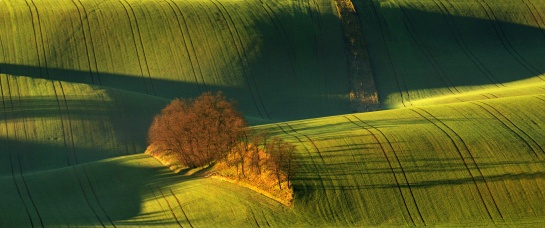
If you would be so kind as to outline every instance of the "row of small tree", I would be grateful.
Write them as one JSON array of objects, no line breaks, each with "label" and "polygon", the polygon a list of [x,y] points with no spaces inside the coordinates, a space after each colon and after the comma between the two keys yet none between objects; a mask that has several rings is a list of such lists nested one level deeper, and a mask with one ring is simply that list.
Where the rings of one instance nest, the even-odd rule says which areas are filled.
[{"label": "row of small tree", "polygon": [[236,102],[228,101],[221,92],[214,94],[207,92],[194,99],[175,99],[170,103],[155,117],[149,130],[148,137],[149,142],[156,150],[168,152],[175,155],[176,159],[184,166],[191,168],[206,166],[218,161],[225,161],[227,165],[236,167],[238,175],[245,176],[250,172],[260,174],[264,172],[272,173],[276,176],[279,186],[286,176],[289,185],[294,172],[294,156],[295,146],[277,137],[270,138],[266,133],[250,130],[242,114],[236,108]]}]

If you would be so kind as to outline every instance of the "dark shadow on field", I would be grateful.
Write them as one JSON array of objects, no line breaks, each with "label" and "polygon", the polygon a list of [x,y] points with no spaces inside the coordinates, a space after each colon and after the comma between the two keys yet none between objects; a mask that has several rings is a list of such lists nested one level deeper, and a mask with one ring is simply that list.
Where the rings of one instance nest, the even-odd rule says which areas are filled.
[{"label": "dark shadow on field", "polygon": [[[48,35],[53,42],[43,44],[44,56],[27,56],[29,60],[42,58],[41,62],[19,64],[9,56],[0,59],[0,74],[4,74],[90,84],[121,89],[171,99],[175,97],[195,97],[205,91],[223,91],[227,97],[238,100],[245,115],[262,118],[266,122],[282,121],[350,113],[348,68],[345,59],[339,20],[333,13],[318,13],[314,7],[302,2],[288,6],[264,1],[249,1],[240,7],[239,3],[179,3],[182,12],[187,16],[202,8],[204,13],[198,19],[185,21],[178,10],[168,7],[172,3],[161,3],[166,13],[147,12],[146,4],[131,4],[136,9],[156,16],[138,18],[140,25],[168,23],[156,31],[141,25],[139,36],[146,37],[137,40],[130,29],[118,29],[119,24],[131,25],[133,19],[125,17],[122,8],[103,10],[103,14],[117,18],[120,22],[101,20],[100,32],[91,30],[85,35],[85,26],[67,17],[67,25],[58,31],[47,31],[57,36]],[[100,61],[101,56],[108,56],[125,64],[112,72],[111,67]],[[92,34],[96,43],[103,42],[104,46],[95,44],[94,57],[90,51],[80,50]],[[59,66],[63,61],[77,61],[73,64],[95,69],[66,69]],[[97,26],[96,14],[89,14],[81,23]],[[236,79],[240,85],[221,85],[217,81]],[[210,27],[215,28],[205,38],[199,33],[200,40],[194,39],[200,31],[208,31]],[[177,51],[154,55],[161,44],[161,51],[171,49]],[[116,51],[113,44],[130,48]],[[67,53],[65,59],[59,58],[59,50]],[[73,56],[90,55],[86,61]],[[252,15],[250,24],[243,14]],[[190,54],[184,49],[193,50],[196,54]],[[255,37],[255,40],[248,40],[247,36]],[[194,38],[189,45],[190,34]],[[65,34],[68,29],[74,34]],[[5,46],[12,45],[7,40]],[[45,67],[43,62],[47,62],[49,66]],[[231,58],[223,61],[224,56]],[[98,64],[90,63],[94,59]],[[142,56],[143,50],[148,55]],[[331,5],[319,3],[326,7]],[[225,77],[220,80],[214,77]]]},{"label": "dark shadow on field", "polygon": [[[169,187],[174,184],[182,184],[193,180],[197,177],[178,175],[157,163],[150,166],[145,166],[150,162],[147,155],[133,155],[131,159],[124,158],[107,160],[40,172],[21,175],[17,173],[12,176],[1,178],[3,189],[10,189],[0,196],[0,201],[11,203],[13,211],[0,214],[0,225],[17,224],[23,226],[30,224],[48,226],[63,226],[76,224],[86,226],[143,225],[166,226],[176,225],[169,211],[161,211],[159,206],[147,214],[142,214],[142,204],[148,200],[156,201],[162,205],[166,203],[166,198],[172,204],[177,204]],[[133,223],[127,221],[136,216],[144,216],[147,220]],[[22,204],[29,210],[24,211]]]},{"label": "dark shadow on field", "polygon": [[[494,85],[501,87],[506,83],[535,77],[545,73],[545,58],[541,57],[545,50],[545,31],[541,26],[545,18],[536,8],[528,3],[496,3],[492,1],[449,1],[439,0],[427,5],[421,2],[403,1],[392,3],[374,0],[353,1],[363,26],[364,34],[381,100],[391,95],[402,96],[405,101],[405,105],[410,106],[409,101],[418,95],[415,91],[430,89],[451,89],[440,92],[446,95],[452,93],[456,94],[461,87],[468,86]],[[520,19],[525,16],[525,23],[537,25],[535,27],[509,22],[515,18]],[[425,11],[419,9],[429,9]]]},{"label": "dark shadow on field", "polygon": [[[119,156],[144,152],[147,146],[147,132],[155,115],[165,106],[167,101],[116,90],[108,90],[96,97],[90,96],[79,96],[70,94],[63,96],[33,96],[27,97],[5,96],[0,111],[0,128],[5,134],[0,140],[2,146],[0,150],[1,162],[9,162],[8,154],[20,156],[23,172],[33,172],[64,167]],[[5,175],[6,170],[2,169],[0,175]],[[3,167],[9,167],[8,163]]]}]

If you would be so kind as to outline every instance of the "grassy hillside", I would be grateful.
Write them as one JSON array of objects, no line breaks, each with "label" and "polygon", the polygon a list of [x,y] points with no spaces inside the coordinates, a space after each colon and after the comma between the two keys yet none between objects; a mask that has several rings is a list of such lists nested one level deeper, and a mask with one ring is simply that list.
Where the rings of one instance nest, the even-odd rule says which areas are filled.
[{"label": "grassy hillside", "polygon": [[293,208],[289,208],[247,189],[215,179],[175,174],[147,155],[132,155],[59,169],[23,174],[17,172],[18,164],[13,164],[15,171],[0,177],[2,192],[2,224],[87,225],[102,226],[158,225],[187,226],[234,224],[243,226],[272,225],[324,226],[375,225],[403,226],[408,225],[487,225],[540,224],[545,213],[544,188],[545,139],[542,130],[545,123],[541,110],[545,107],[545,95],[532,95],[482,101],[329,117],[259,126],[295,143],[299,149],[300,174],[294,180],[295,200]]},{"label": "grassy hillside", "polygon": [[545,49],[545,4],[540,0],[526,0],[522,1],[494,0],[451,1],[443,0],[411,0],[379,1],[354,1],[362,23],[379,94],[383,107],[389,108],[413,106],[416,100],[447,95],[458,94],[481,89],[501,88],[530,83],[539,83],[544,81],[545,59],[541,56]]},{"label": "grassy hillside", "polygon": [[0,176],[7,175],[13,172],[20,173],[43,171],[48,169],[74,165],[118,156],[143,152],[147,146],[147,130],[155,114],[167,104],[168,100],[130,92],[90,85],[52,80],[34,79],[29,77],[0,75],[1,92],[0,121]]},{"label": "grassy hillside", "polygon": [[545,214],[544,189],[545,137],[543,130],[545,119],[542,111],[545,107],[545,95],[523,96],[472,102],[330,117],[260,126],[274,131],[298,145],[302,167],[295,183],[295,211],[312,219],[313,223],[337,226],[358,225],[433,225],[446,224],[467,226],[471,225],[525,223],[541,223]]},{"label": "grassy hillside", "polygon": [[246,114],[264,119],[287,120],[338,114],[350,111],[348,83],[349,79],[340,24],[332,1],[294,1],[185,1],[173,0],[163,1],[107,0],[88,1],[72,0],[11,0],[0,2],[0,54],[0,73],[107,86],[166,98],[181,97],[194,97],[207,90],[222,90],[230,97],[237,99]]},{"label": "grassy hillside", "polygon": [[[361,22],[380,99],[386,111],[353,114],[349,103],[350,79],[341,26],[333,0],[288,1],[183,0],[0,0],[0,207],[0,227],[69,226],[274,226],[402,226],[425,225],[463,226],[478,225],[518,225],[541,226],[545,215],[545,113],[545,63],[542,54],[545,50],[545,6],[543,0],[470,0],[466,1],[422,0],[353,1]],[[295,200],[292,207],[287,207],[248,189],[212,178],[195,175],[174,174],[151,157],[141,154],[146,148],[146,133],[153,116],[173,97],[194,97],[207,90],[222,90],[229,97],[239,100],[241,108],[252,124],[267,123],[254,128],[265,129],[297,145],[300,171],[294,180]]]}]

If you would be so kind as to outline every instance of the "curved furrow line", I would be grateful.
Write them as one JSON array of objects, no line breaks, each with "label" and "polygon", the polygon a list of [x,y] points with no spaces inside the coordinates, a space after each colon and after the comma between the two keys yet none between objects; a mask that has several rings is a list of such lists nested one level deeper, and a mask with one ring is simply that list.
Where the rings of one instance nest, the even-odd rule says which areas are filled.
[{"label": "curved furrow line", "polygon": [[[192,72],[199,91],[201,94],[203,91],[199,83],[197,76],[197,72],[194,65],[196,65],[200,68],[198,61],[197,56],[193,47],[193,44],[185,18],[182,11],[179,7],[174,1],[170,0],[163,0],[168,4],[176,18],[176,21],[178,25],[183,42],[186,53],[188,56]],[[193,57],[189,50],[188,46],[193,48],[193,55],[195,55],[196,63],[194,63]],[[203,82],[206,91],[206,86],[204,82],[204,78],[200,70],[200,76]],[[186,28],[188,34],[188,38],[186,38],[184,33],[183,28]],[[184,27],[180,21],[180,16],[181,17]],[[177,11],[174,9],[176,7]]]},{"label": "curved furrow line", "polygon": [[[384,18],[380,16],[377,10],[375,5],[375,1],[370,1],[371,6],[376,17],[381,31],[382,41],[386,50],[386,54],[388,58],[389,65],[390,65],[393,72],[401,99],[402,105],[405,107],[409,106],[404,102],[407,101],[411,107],[412,105],[410,95],[405,82],[403,75],[398,73],[398,70],[395,65],[391,53],[390,48],[386,40],[386,39],[391,40],[391,39],[387,34],[387,25],[383,25]],[[404,91],[405,91],[407,99],[404,95]],[[404,89],[402,89],[402,84]]]},{"label": "curved furrow line", "polygon": [[[521,137],[519,133],[516,133],[513,129],[513,128],[507,126],[507,124],[498,117],[500,117],[506,121],[525,136],[525,137],[529,139],[534,146],[541,151],[542,154],[545,154],[545,152],[543,148],[529,135],[515,124],[498,110],[494,107],[490,105],[483,102],[475,101],[477,102],[470,102],[480,107],[485,110],[496,119],[499,121],[506,127],[519,136],[519,138],[525,142],[531,148],[535,155],[535,156],[539,158],[539,156],[533,146],[531,146],[529,142]],[[482,106],[483,104],[484,105],[488,107],[494,111],[497,115],[493,114],[490,110]],[[482,105],[476,104],[478,103],[482,104]]]},{"label": "curved furrow line", "polygon": [[[44,224],[41,216],[28,187],[28,185],[23,173],[23,167],[21,161],[21,153],[17,154],[19,170],[19,174],[21,178],[28,197],[37,215],[39,220],[42,227],[44,227]],[[27,127],[27,121],[25,117],[22,117],[23,135],[24,133],[25,140],[30,142],[28,134],[29,130]],[[19,108],[22,112],[24,110],[22,105],[21,98],[21,89],[19,85],[17,83],[17,93],[19,104]],[[10,96],[11,101],[13,101],[13,97]]]},{"label": "curved furrow line", "polygon": [[452,14],[447,6],[442,1],[432,0],[446,18],[447,24],[449,27],[452,34],[458,45],[465,54],[489,81],[493,83],[497,87],[502,86],[506,86],[496,78],[492,73],[479,59],[471,50],[463,38],[459,28],[456,24]]},{"label": "curved furrow line", "polygon": [[497,202],[493,195],[485,176],[482,171],[466,143],[461,136],[446,124],[438,118],[434,116],[430,113],[422,108],[417,108],[420,110],[424,112],[437,121],[452,133],[453,133],[456,138],[461,142],[461,144],[471,159],[477,170],[480,176],[481,181],[483,182],[493,203],[495,207],[497,212],[502,220],[504,219],[503,215],[500,210],[498,206]]},{"label": "curved furrow line", "polygon": [[[100,86],[101,84],[100,77],[98,69],[97,57],[96,56],[92,33],[88,17],[89,15],[86,10],[81,0],[72,0],[72,4],[73,3],[77,9],[81,24],[82,28],[83,37],[86,49],[86,54],[88,63],[89,71],[91,78],[92,84],[96,84],[95,81],[95,74],[97,78],[96,81]],[[89,32],[86,34],[84,26],[86,26]],[[89,37],[89,41],[91,45],[89,46],[87,37]],[[93,57],[91,59],[91,51]],[[88,23],[84,23],[85,20]],[[92,71],[94,66],[94,72]]]},{"label": "curved furrow line", "polygon": [[[16,188],[18,194],[22,204],[23,204],[24,207],[29,220],[32,227],[35,227],[31,214],[28,207],[25,202],[23,198],[23,193],[22,195],[21,190],[18,183],[17,182],[13,163],[11,151],[8,151],[10,164],[11,168],[11,173],[12,179]],[[42,226],[43,228],[43,223]]]},{"label": "curved furrow line", "polygon": [[77,10],[81,25],[82,29],[81,29],[83,36],[83,42],[85,45],[85,55],[87,58],[88,65],[89,69],[89,73],[91,78],[92,84],[95,84],[93,74],[93,72],[89,50],[88,41],[87,43],[87,38],[84,26],[83,17],[80,7],[76,4],[76,0],[72,0],[71,2],[73,3]]},{"label": "curved furrow line", "polygon": [[[109,216],[100,202],[95,191],[93,186],[91,182],[87,171],[85,167],[85,165],[83,165],[81,166],[84,172],[85,176],[86,179],[92,194],[92,195],[96,202],[102,212],[106,217],[110,223],[113,227],[116,227],[112,220]],[[76,174],[77,176],[77,173]]]},{"label": "curved furrow line", "polygon": [[165,196],[160,187],[159,189],[158,189],[162,197],[165,201],[167,204],[172,215],[176,221],[179,226],[182,227],[183,227],[177,217],[173,210],[173,208],[170,204],[170,203]]},{"label": "curved furrow line", "polygon": [[[324,64],[325,55],[323,45],[325,45],[323,32],[317,31],[322,29],[322,22],[320,12],[320,8],[316,1],[317,0],[310,0],[310,2],[307,2],[308,7],[306,7],[311,19],[312,23],[312,28],[314,40],[314,50],[316,54],[315,57],[321,72],[324,71],[325,62]],[[323,93],[324,89],[323,80],[317,80],[319,86],[320,96],[324,96]],[[320,107],[324,107],[322,99],[319,99]],[[311,7],[313,4],[317,12],[314,12]]]},{"label": "curved furrow line", "polygon": [[61,131],[63,138],[64,147],[66,152],[66,161],[68,166],[71,166],[70,157],[69,147],[67,142],[66,131],[65,133],[64,117],[61,106],[61,102],[60,102],[58,93],[55,85],[55,81],[51,81],[52,86],[54,91],[57,104],[57,109],[58,107],[60,121],[61,127]]},{"label": "curved furrow line", "polygon": [[169,188],[171,194],[175,199],[183,214],[191,228],[193,228],[193,226],[190,221],[182,206],[180,202],[172,190],[172,189]]},{"label": "curved furrow line", "polygon": [[[13,161],[11,149],[10,150],[11,143],[9,143],[7,147],[7,152],[8,152],[10,168],[11,172],[11,176],[19,197],[19,198],[25,209],[25,211],[28,217],[28,221],[30,221],[31,226],[34,227],[34,223],[28,207],[24,201],[23,199],[23,195],[19,186],[16,179]],[[7,114],[4,91],[3,88],[2,77],[0,77],[0,94],[2,95],[2,99],[3,111]],[[11,115],[13,115],[14,109],[13,101],[11,97],[11,89],[9,83],[9,78],[6,82],[8,91],[7,92],[11,106]],[[10,133],[9,129],[8,118],[5,118],[4,120],[6,132],[6,141],[9,142],[10,138]],[[18,128],[14,128],[16,132],[16,130]]]},{"label": "curved furrow line", "polygon": [[[314,166],[314,170],[318,170],[318,166],[312,155],[310,151],[306,146],[302,139],[296,135],[287,132],[283,127],[278,124],[276,124],[279,129],[287,135],[294,137],[305,149],[311,161],[313,166]],[[322,177],[318,172],[317,176],[319,180],[323,190],[325,194],[326,188],[323,178]],[[331,205],[331,203],[328,197],[326,197],[327,205],[330,212],[334,211]],[[336,222],[335,216],[332,218],[334,218]],[[290,125],[288,127],[291,129]],[[326,213],[326,214],[331,215],[331,214]]]},{"label": "curved furrow line", "polygon": [[[129,26],[131,30],[132,36],[134,43],[134,49],[136,52],[137,57],[139,64],[140,72],[142,76],[142,81],[144,85],[147,94],[150,94],[150,92],[147,85],[144,71],[143,67],[142,58],[141,58],[137,43],[137,39],[135,34],[135,30],[133,27],[133,20],[130,15],[129,13],[129,9],[130,9],[134,18],[135,18],[134,21],[136,21],[136,16],[132,7],[126,0],[119,0],[120,4],[122,5],[125,12],[127,16],[127,18],[129,22]],[[142,49],[143,47],[143,43],[141,37],[139,38]],[[148,69],[148,77],[149,75],[149,67]],[[139,36],[141,35],[139,33],[138,36]],[[155,94],[155,91],[152,92]]]},{"label": "curved furrow line", "polygon": [[148,187],[150,191],[153,195],[154,200],[155,200],[161,209],[161,211],[166,219],[168,216],[166,212],[167,211],[160,202],[158,197],[154,190],[153,189],[149,184]]},{"label": "curved furrow line", "polygon": [[261,210],[263,217],[268,227],[271,227],[271,225],[266,217],[266,216],[263,210]]},{"label": "curved furrow line", "polygon": [[447,136],[451,143],[455,148],[463,164],[471,178],[477,192],[478,193],[482,203],[485,208],[488,215],[491,221],[492,220],[495,224],[495,220],[494,220],[489,208],[479,187],[477,181],[470,168],[466,161],[466,160],[459,147],[456,143],[454,139],[441,127],[434,121],[433,121],[414,109],[409,109],[412,111],[423,118],[429,122],[442,132],[443,134]]},{"label": "curved furrow line", "polygon": [[257,227],[261,227],[258,222],[255,214],[252,208],[249,209],[252,215],[252,217]]},{"label": "curved furrow line", "polygon": [[[63,84],[62,86],[62,81],[58,81],[58,82],[60,86],[60,91],[63,97],[64,103],[64,104],[66,111],[68,123],[68,130],[70,133],[70,138],[72,154],[74,161],[76,165],[79,164],[75,147],[75,142],[72,124],[72,119],[70,113],[69,107],[64,89]],[[64,128],[63,131],[65,131]]]},{"label": "curved furrow line", "polygon": [[296,55],[294,51],[295,49],[290,41],[286,31],[280,20],[277,15],[272,9],[267,2],[267,1],[260,0],[261,3],[267,15],[271,20],[282,41],[284,48],[285,52],[287,55],[289,62],[290,70],[292,71],[295,81],[297,81],[297,73],[296,68],[294,63],[296,58]]},{"label": "curved furrow line", "polygon": [[394,155],[395,159],[397,162],[399,166],[405,180],[414,204],[420,218],[424,224],[425,225],[427,224],[426,223],[423,217],[420,209],[416,201],[416,199],[414,195],[413,190],[410,184],[405,171],[395,150],[391,142],[385,134],[378,128],[364,121],[355,115],[351,115],[355,118],[362,123],[374,129],[382,135],[382,136],[386,141],[391,150]]},{"label": "curved furrow line", "polygon": [[516,59],[518,63],[528,70],[528,71],[542,80],[545,81],[545,79],[540,77],[540,71],[528,62],[525,58],[521,56],[518,52],[512,45],[500,24],[498,23],[498,19],[489,4],[483,0],[478,0],[479,5],[483,8],[493,27],[498,38],[502,44],[506,51],[508,51],[511,56]]},{"label": "curved furrow line", "polygon": [[538,99],[544,102],[545,102],[545,99],[541,97],[545,96],[543,95],[537,95],[533,97],[537,99]]},{"label": "curved furrow line", "polygon": [[292,126],[287,123],[285,123],[286,125],[287,126],[295,133],[302,135],[302,136],[307,138],[311,143],[317,152],[323,163],[325,164],[325,161],[319,149],[316,145],[313,140],[308,137],[307,135],[297,132]]},{"label": "curved furrow line", "polygon": [[[37,7],[36,6],[32,0],[30,0],[34,8],[34,11],[28,2],[29,1],[25,0],[25,3],[29,9],[30,15],[31,13],[32,23],[32,27],[34,35],[35,36],[33,36],[36,49],[36,55],[38,59],[38,65],[40,68],[40,73],[41,77],[45,79],[45,78],[49,79],[48,71],[47,68],[47,64],[45,64],[45,67],[42,67],[42,61],[46,62],[45,52],[45,48],[43,46],[44,42],[43,41],[43,33],[41,33],[41,24],[39,24],[39,15],[37,11]],[[41,41],[42,45],[41,51],[39,45],[38,38],[39,36]],[[35,20],[38,21],[36,26]],[[36,16],[33,12],[36,11]],[[39,31],[38,32],[36,27],[38,27]],[[44,72],[44,68],[45,70],[45,75]]]},{"label": "curved furrow line", "polygon": [[[544,37],[545,39],[545,33],[544,29],[545,25],[545,21],[544,21],[542,16],[539,13],[539,11],[535,5],[535,4],[528,0],[522,0],[522,3],[527,7],[531,14],[533,18],[537,25],[540,29],[539,29],[541,33]],[[537,17],[536,15],[537,13]]]},{"label": "curved furrow line", "polygon": [[402,7],[398,5],[399,10],[401,11],[405,19],[404,22],[407,31],[419,49],[432,67],[443,83],[449,90],[453,94],[460,93],[460,92],[448,77],[445,72],[441,67],[430,55],[425,49],[417,37],[414,26],[409,16],[406,11]]},{"label": "curved furrow line", "polygon": [[246,55],[246,51],[239,33],[231,16],[229,12],[221,2],[217,0],[210,0],[211,4],[212,2],[220,12],[220,14],[226,23],[229,28],[230,34],[233,41],[236,47],[239,58],[240,63],[243,68],[244,75],[247,82],[248,88],[250,92],[257,110],[262,119],[264,117],[259,108],[252,88],[255,88],[255,93],[264,112],[268,119],[272,119],[267,111],[265,107],[258,88],[251,68],[248,62],[248,59]]},{"label": "curved furrow line", "polygon": [[385,139],[387,144],[390,148],[394,155],[394,157],[402,173],[405,183],[406,187],[409,189],[409,193],[413,203],[417,211],[418,215],[422,222],[426,225],[426,223],[423,217],[413,192],[412,187],[410,184],[404,169],[391,143],[384,133],[377,128],[370,124],[362,120],[355,115],[350,115],[355,118],[360,122],[369,127],[362,126],[356,123],[347,117],[345,116],[349,121],[370,133],[375,139],[380,146],[384,155],[388,162],[392,173],[395,177],[398,188],[402,196],[405,207],[412,221],[413,225],[416,225],[416,222],[414,221],[412,213],[411,213],[406,200],[402,192],[402,187],[400,181],[395,174],[395,171],[387,154],[386,149],[382,145],[378,138],[369,128],[374,129]]},{"label": "curved furrow line", "polygon": [[[86,192],[82,182],[79,174],[78,174],[76,166],[72,166],[73,170],[78,182],[80,189],[83,194],[88,207],[90,208],[93,213],[95,217],[100,223],[103,226],[101,227],[105,227],[107,226],[103,223],[94,207],[92,205]],[[113,223],[112,224],[113,226]]]}]

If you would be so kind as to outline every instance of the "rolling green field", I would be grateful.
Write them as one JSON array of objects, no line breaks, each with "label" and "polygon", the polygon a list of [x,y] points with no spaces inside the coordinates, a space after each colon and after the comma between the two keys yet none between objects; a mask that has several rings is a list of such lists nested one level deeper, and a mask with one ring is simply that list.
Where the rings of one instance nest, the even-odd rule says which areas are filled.
[{"label": "rolling green field", "polygon": [[[383,112],[353,113],[350,101],[350,76],[342,25],[333,0],[137,0],[0,0],[0,227],[131,226],[229,227],[344,226],[543,226],[545,222],[545,62],[545,0],[509,0],[353,0],[365,36],[353,42],[365,42]],[[264,129],[295,144],[300,170],[294,181],[295,200],[290,208],[249,189],[219,179],[173,172],[153,158],[143,153],[147,148],[146,134],[153,117],[174,97],[194,97],[205,91],[218,91],[238,101],[241,110],[255,129]]]}]

